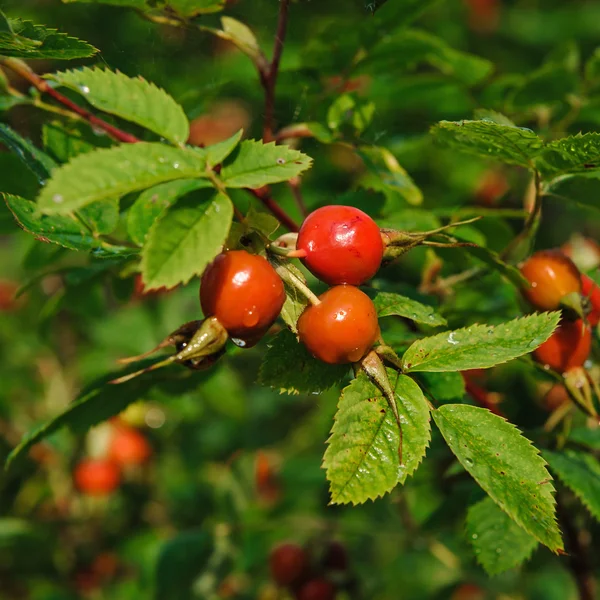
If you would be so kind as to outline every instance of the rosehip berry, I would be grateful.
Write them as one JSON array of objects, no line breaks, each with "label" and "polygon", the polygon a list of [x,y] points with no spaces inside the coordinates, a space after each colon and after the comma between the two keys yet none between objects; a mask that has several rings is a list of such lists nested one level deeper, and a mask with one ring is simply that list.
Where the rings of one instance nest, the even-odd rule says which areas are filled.
[{"label": "rosehip berry", "polygon": [[298,600],[334,600],[336,593],[335,586],[330,582],[324,579],[321,578],[317,579],[313,579],[302,586],[297,595]]},{"label": "rosehip berry", "polygon": [[542,400],[542,404],[543,408],[550,412],[552,412],[564,405],[570,403],[570,398],[567,390],[565,386],[559,383],[553,385],[550,389],[544,396]]},{"label": "rosehip berry", "polygon": [[91,496],[103,496],[111,494],[120,484],[120,472],[119,468],[113,461],[106,459],[94,459],[88,458],[79,462],[74,471],[74,480],[77,487],[82,493]]},{"label": "rosehip berry", "polygon": [[346,571],[348,568],[348,555],[345,547],[340,541],[331,541],[327,546],[323,555],[322,564],[325,569],[333,571]]},{"label": "rosehip berry", "polygon": [[218,256],[206,269],[201,279],[200,300],[204,315],[216,317],[232,338],[235,343],[246,348],[255,345],[277,318],[285,301],[285,293],[283,283],[273,268],[265,258],[242,250],[226,252]]},{"label": "rosehip berry", "polygon": [[533,254],[521,267],[521,273],[530,282],[530,287],[523,290],[523,294],[534,307],[540,310],[555,310],[559,308],[562,299],[568,294],[581,292],[581,280],[579,271],[573,262],[558,250],[545,250]]},{"label": "rosehip berry", "polygon": [[298,545],[293,543],[284,543],[273,549],[269,558],[269,564],[272,580],[281,586],[290,586],[299,583],[308,571],[309,563],[308,557],[304,549]]},{"label": "rosehip berry", "polygon": [[534,357],[538,362],[551,368],[558,373],[564,373],[575,367],[581,367],[587,359],[591,350],[592,338],[591,328],[580,319],[574,322],[563,320],[551,337],[533,352]]},{"label": "rosehip berry", "polygon": [[302,262],[317,278],[331,285],[342,284],[360,285],[374,276],[381,264],[384,248],[379,228],[375,222],[364,212],[356,208],[345,206],[326,206],[311,213],[304,221],[298,234],[297,249],[307,252]]},{"label": "rosehip berry", "polygon": [[331,288],[319,297],[321,304],[308,306],[301,315],[297,323],[299,338],[313,355],[324,362],[332,364],[344,364],[358,361],[368,352],[379,336],[379,327],[375,306],[369,297],[359,289],[353,286],[343,285]]},{"label": "rosehip berry", "polygon": [[133,428],[120,424],[114,427],[114,428],[108,451],[110,459],[120,466],[137,465],[143,464],[150,458],[152,451],[150,445],[142,433]]},{"label": "rosehip berry", "polygon": [[581,275],[582,291],[582,295],[588,299],[591,308],[590,312],[587,316],[588,321],[591,326],[596,326],[600,320],[600,286],[596,282],[586,275]]}]

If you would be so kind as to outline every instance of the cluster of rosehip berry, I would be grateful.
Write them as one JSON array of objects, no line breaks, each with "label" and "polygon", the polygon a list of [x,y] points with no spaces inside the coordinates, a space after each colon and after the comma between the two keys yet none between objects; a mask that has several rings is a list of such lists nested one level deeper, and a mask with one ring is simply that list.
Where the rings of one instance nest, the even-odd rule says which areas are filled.
[{"label": "cluster of rosehip berry", "polygon": [[152,450],[146,438],[140,431],[117,420],[110,425],[109,441],[101,456],[88,457],[83,459],[76,465],[73,476],[76,487],[83,495],[99,497],[110,495],[120,486],[123,470],[146,463],[152,454]]},{"label": "cluster of rosehip berry", "polygon": [[[333,286],[307,306],[299,318],[297,325],[299,338],[314,356],[327,363],[338,364],[357,362],[368,352],[380,335],[376,310],[371,299],[357,287],[372,277],[380,267],[384,250],[382,236],[378,226],[368,215],[358,209],[345,206],[328,206],[312,212],[303,223],[297,238],[296,250],[288,255],[301,258],[305,266],[322,281]],[[217,320],[234,342],[243,347],[250,347],[257,343],[278,317],[286,298],[282,280],[270,263],[260,255],[253,255],[244,250],[233,250],[220,255],[206,268],[201,281],[200,300],[204,314]]]},{"label": "cluster of rosehip berry", "polygon": [[596,326],[600,320],[600,289],[590,277],[581,273],[572,260],[559,250],[545,250],[533,254],[521,267],[521,272],[530,285],[523,292],[528,301],[538,310],[549,311],[563,309],[559,326],[550,338],[533,352],[534,358],[540,363],[561,374],[582,366],[589,357],[592,345],[592,327]]},{"label": "cluster of rosehip berry", "polygon": [[277,586],[288,590],[298,600],[334,600],[338,591],[352,584],[349,572],[349,565],[348,556],[344,545],[337,541],[330,541],[324,545],[316,546],[311,549],[289,542],[278,545],[271,552],[269,559],[270,576]]}]

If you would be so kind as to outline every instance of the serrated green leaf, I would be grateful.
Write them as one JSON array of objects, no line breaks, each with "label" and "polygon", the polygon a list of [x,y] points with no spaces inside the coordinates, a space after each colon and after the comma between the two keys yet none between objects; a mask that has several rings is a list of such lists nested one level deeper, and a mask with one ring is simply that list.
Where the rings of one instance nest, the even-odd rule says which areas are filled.
[{"label": "serrated green leaf", "polygon": [[569,441],[581,445],[585,446],[593,450],[600,450],[600,428],[596,428],[592,429],[583,427],[579,427],[572,430],[569,434]]},{"label": "serrated green leaf", "polygon": [[549,464],[551,470],[557,475],[561,482],[569,488],[579,498],[596,520],[600,521],[600,463],[596,457],[587,453],[571,450],[565,450],[561,452],[544,451],[543,456]]},{"label": "serrated green leaf", "polygon": [[263,211],[257,210],[253,207],[250,207],[245,217],[244,222],[245,226],[250,230],[257,231],[269,238],[275,233],[280,226],[278,219],[271,214]]},{"label": "serrated green leaf", "polygon": [[537,166],[545,177],[555,177],[562,174],[583,173],[600,170],[600,133],[590,132],[556,140],[548,144],[543,152],[536,160]]},{"label": "serrated green leaf", "polygon": [[48,152],[57,160],[63,164],[76,156],[96,149],[99,147],[109,147],[113,145],[111,138],[105,134],[99,134],[86,123],[72,122],[66,124],[56,121],[45,123],[42,128],[42,137],[44,148]]},{"label": "serrated green leaf", "polygon": [[78,216],[89,225],[94,232],[101,235],[107,235],[113,232],[117,227],[119,219],[119,203],[118,199],[113,199],[92,203],[78,211]]},{"label": "serrated green leaf", "polygon": [[188,180],[182,179],[169,182],[150,188],[141,193],[129,210],[127,217],[127,230],[132,241],[141,246],[145,243],[148,234],[152,226],[168,208],[180,198],[195,190],[212,186],[208,180]]},{"label": "serrated green leaf", "polygon": [[225,0],[166,0],[165,5],[176,12],[180,15],[186,17],[191,17],[203,14],[207,14],[219,12],[225,7]]},{"label": "serrated green leaf", "polygon": [[479,120],[477,121],[463,121],[457,122],[441,121],[432,128],[431,132],[437,141],[453,149],[506,163],[530,168],[534,167],[534,159],[542,150],[544,146],[543,141],[532,131],[528,129],[503,125],[487,120]]},{"label": "serrated green leaf", "polygon": [[203,152],[190,149],[173,148],[164,144],[139,142],[135,144],[127,144],[78,155],[68,163],[55,170],[51,179],[41,193],[38,200],[40,210],[47,214],[65,214],[95,201],[115,198],[165,182],[180,179],[202,178],[206,176],[206,157]]},{"label": "serrated green leaf", "polygon": [[397,424],[381,391],[362,372],[342,393],[323,463],[330,484],[331,502],[335,504],[362,503],[369,499],[374,499],[390,491],[398,484],[414,473],[424,456],[430,440],[430,414],[428,405],[418,385],[411,379],[392,370],[387,370],[395,394],[403,432],[402,455],[402,465],[399,456],[400,437]]},{"label": "serrated green leaf", "polygon": [[24,138],[7,125],[0,123],[0,142],[2,143],[19,157],[24,164],[34,173],[41,184],[45,184],[49,177],[52,170],[56,167],[56,163],[47,155],[36,147],[28,140]]},{"label": "serrated green leaf", "polygon": [[528,560],[538,544],[536,540],[513,521],[492,499],[488,497],[469,508],[466,521],[466,532],[468,541],[472,544],[477,560],[489,575],[495,575],[516,567]]},{"label": "serrated green leaf", "polygon": [[67,87],[80,94],[95,108],[135,123],[177,144],[184,144],[189,136],[189,123],[181,106],[162,89],[140,77],[131,78],[121,73],[98,68],[84,68],[56,73],[46,76],[60,85]]},{"label": "serrated green leaf", "polygon": [[181,283],[186,283],[194,276],[201,275],[207,265],[220,251],[227,237],[233,216],[233,205],[226,195],[209,190],[201,190],[182,198],[163,215],[151,228],[145,245],[142,251],[141,271],[145,289],[166,287],[171,288]]},{"label": "serrated green leaf", "polygon": [[387,148],[374,146],[362,146],[357,149],[358,155],[364,160],[368,173],[359,180],[359,186],[383,192],[388,197],[390,193],[398,195],[411,205],[420,205],[423,200],[422,192],[414,183],[410,176],[398,162],[394,155]]},{"label": "serrated green leaf", "polygon": [[0,54],[7,57],[27,59],[68,59],[85,58],[96,54],[98,50],[86,42],[49,28],[18,19],[9,19],[10,25],[12,29],[12,33],[6,31],[0,32]]},{"label": "serrated green leaf", "polygon": [[264,356],[260,369],[258,379],[259,384],[275,389],[281,393],[296,394],[317,394],[339,384],[345,378],[349,371],[348,365],[329,365],[316,359],[311,355],[303,344],[299,343],[294,334],[287,330],[283,330],[268,342],[268,349]]},{"label": "serrated green leaf", "polygon": [[142,398],[154,383],[155,379],[150,376],[137,378],[120,385],[106,385],[106,381],[113,377],[104,378],[99,382],[88,387],[62,412],[54,418],[31,431],[24,436],[18,446],[12,450],[6,460],[5,469],[9,469],[13,463],[23,456],[34,445],[65,426],[81,434],[94,425],[120,413],[130,404]]},{"label": "serrated green leaf", "polygon": [[544,194],[568,202],[572,202],[600,210],[600,172],[593,172],[588,174],[574,175],[564,175],[560,176],[548,183],[544,190]]},{"label": "serrated green leaf", "polygon": [[561,550],[563,546],[555,515],[554,489],[545,462],[531,442],[523,436],[515,426],[487,410],[479,407],[452,404],[443,406],[433,412],[433,417],[445,440],[462,465],[498,505],[519,525],[536,539],[555,552]]},{"label": "serrated green leaf", "polygon": [[243,130],[242,129],[229,138],[216,144],[211,145],[204,149],[204,153],[206,154],[207,164],[210,167],[214,167],[222,163],[233,151],[239,143],[243,134]]},{"label": "serrated green leaf", "polygon": [[374,115],[375,109],[374,103],[360,100],[349,94],[340,94],[334,101],[328,110],[327,117],[327,124],[330,129],[336,131],[341,129],[350,127],[355,135],[360,135],[370,124]]},{"label": "serrated green leaf", "polygon": [[576,94],[579,86],[579,75],[565,65],[549,64],[528,76],[514,91],[510,103],[514,110],[524,110],[544,106],[552,106],[565,99],[571,94]]},{"label": "serrated green leaf", "polygon": [[459,371],[478,368],[488,368],[508,361],[531,352],[548,339],[556,327],[560,318],[560,312],[534,314],[513,320],[496,326],[476,325],[418,340],[409,347],[402,358],[402,362],[405,372],[422,371],[438,372],[443,371]]},{"label": "serrated green leaf", "polygon": [[273,143],[266,144],[255,140],[246,140],[241,143],[239,151],[232,163],[222,169],[221,177],[225,185],[232,188],[258,188],[268,184],[286,181],[308,169],[312,163],[312,159],[298,151]]},{"label": "serrated green leaf", "polygon": [[366,289],[366,293],[370,296],[374,303],[379,317],[394,316],[400,316],[414,321],[420,323],[432,326],[439,326],[447,324],[446,320],[436,312],[434,308],[398,294]]},{"label": "serrated green leaf", "polygon": [[[308,301],[305,295],[300,292],[298,288],[283,280],[284,287],[286,295],[286,299],[282,308],[280,315],[288,327],[292,332],[297,333],[297,321],[304,310],[308,305]],[[269,259],[273,266],[276,267],[285,263],[285,268],[301,282],[306,285],[306,279],[302,271],[289,261],[285,261],[273,255],[269,255]]]}]

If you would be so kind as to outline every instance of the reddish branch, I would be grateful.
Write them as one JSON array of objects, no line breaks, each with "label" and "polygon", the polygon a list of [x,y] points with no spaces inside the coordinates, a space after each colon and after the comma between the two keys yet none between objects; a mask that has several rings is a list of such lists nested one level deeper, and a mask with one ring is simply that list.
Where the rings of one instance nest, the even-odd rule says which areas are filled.
[{"label": "reddish branch", "polygon": [[279,69],[280,62],[283,50],[287,28],[289,4],[291,0],[280,0],[280,8],[278,22],[272,59],[267,73],[261,73],[261,81],[265,90],[265,113],[263,135],[263,141],[268,142],[273,140],[274,104],[275,106],[275,91]]},{"label": "reddish branch", "polygon": [[272,197],[268,187],[261,187],[263,188],[251,189],[247,188],[249,192],[262,202],[265,207],[286,227],[293,232],[299,231],[299,228],[295,221],[282,209]]},{"label": "reddish branch", "polygon": [[126,143],[135,143],[140,141],[138,138],[106,122],[89,111],[77,105],[68,98],[53,88],[49,83],[32,71],[23,62],[12,59],[3,59],[0,63],[25,79],[35,87],[40,93],[46,93],[58,102],[90,123],[93,126],[104,131],[115,140]]}]

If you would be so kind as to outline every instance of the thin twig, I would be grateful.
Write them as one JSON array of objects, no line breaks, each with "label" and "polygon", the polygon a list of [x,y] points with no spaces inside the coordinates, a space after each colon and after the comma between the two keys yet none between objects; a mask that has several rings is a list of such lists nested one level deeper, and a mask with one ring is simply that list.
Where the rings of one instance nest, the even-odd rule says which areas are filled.
[{"label": "thin twig", "polygon": [[104,131],[115,140],[126,143],[135,143],[140,141],[138,138],[108,123],[87,110],[77,105],[68,98],[56,90],[46,81],[27,67],[26,63],[10,58],[0,59],[0,64],[11,70],[28,81],[41,93],[46,93],[71,111],[87,121],[93,126]]},{"label": "thin twig", "polygon": [[309,212],[304,201],[304,200],[300,186],[300,179],[297,177],[295,177],[287,182],[292,192],[294,198],[302,217],[306,217]]},{"label": "thin twig", "polygon": [[267,74],[261,78],[265,91],[265,113],[263,135],[263,141],[268,142],[273,140],[274,113],[275,99],[275,91],[281,58],[283,50],[287,28],[288,16],[288,12],[290,0],[280,0],[280,6],[279,15],[272,60]]}]

